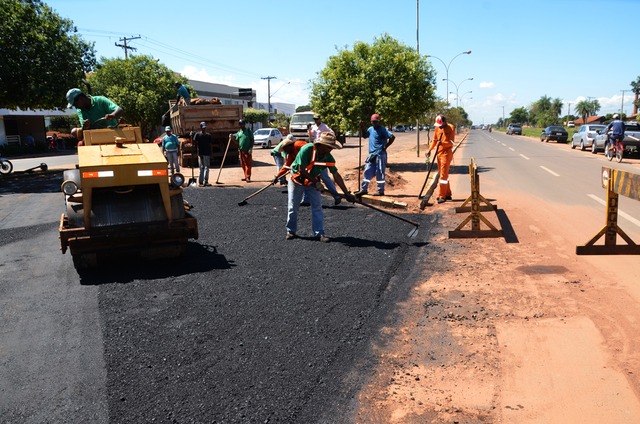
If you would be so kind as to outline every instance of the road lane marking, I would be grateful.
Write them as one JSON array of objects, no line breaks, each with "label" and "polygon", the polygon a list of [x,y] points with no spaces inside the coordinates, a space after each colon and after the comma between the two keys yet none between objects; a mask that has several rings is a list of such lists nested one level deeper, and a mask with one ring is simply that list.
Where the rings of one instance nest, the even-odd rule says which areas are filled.
[{"label": "road lane marking", "polygon": [[531,159],[526,156],[522,154],[520,154],[520,156],[527,160],[529,160]]},{"label": "road lane marking", "polygon": [[515,151],[515,149],[511,147],[509,147],[509,150],[514,151]]},{"label": "road lane marking", "polygon": [[[619,209],[618,211],[618,215],[622,217],[639,227],[640,227],[640,220],[637,219]],[[593,194],[588,194],[588,198],[589,197],[604,206],[606,206],[606,201]]]},{"label": "road lane marking", "polygon": [[559,177],[560,175],[549,169],[544,166],[539,166],[543,169],[554,176]]}]

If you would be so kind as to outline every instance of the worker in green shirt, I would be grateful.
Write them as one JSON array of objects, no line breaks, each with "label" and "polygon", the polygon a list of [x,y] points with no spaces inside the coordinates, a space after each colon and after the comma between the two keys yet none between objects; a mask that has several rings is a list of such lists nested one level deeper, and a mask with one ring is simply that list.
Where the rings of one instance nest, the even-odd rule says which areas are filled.
[{"label": "worker in green shirt", "polygon": [[254,136],[252,131],[246,128],[244,120],[239,120],[239,124],[240,128],[238,132],[234,134],[230,134],[230,140],[234,139],[239,149],[239,157],[241,166],[245,177],[242,181],[250,182],[252,166],[252,150],[254,143]]},{"label": "worker in green shirt", "polygon": [[112,127],[118,126],[118,119],[123,115],[123,109],[106,97],[102,96],[93,96],[84,94],[79,88],[73,88],[68,91],[66,95],[68,103],[68,108],[76,107],[80,123],[83,129],[102,129]]}]

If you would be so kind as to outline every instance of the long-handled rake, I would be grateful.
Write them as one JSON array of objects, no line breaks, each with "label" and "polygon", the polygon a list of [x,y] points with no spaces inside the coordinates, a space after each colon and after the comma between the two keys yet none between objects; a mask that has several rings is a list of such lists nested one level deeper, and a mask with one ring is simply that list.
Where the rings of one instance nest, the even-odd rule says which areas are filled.
[{"label": "long-handled rake", "polygon": [[276,180],[275,180],[273,181],[272,181],[266,186],[253,193],[245,198],[240,202],[239,201],[238,206],[243,206],[247,204],[247,200],[248,200],[253,197],[265,190],[271,186],[275,184]]},{"label": "long-handled rake", "polygon": [[397,214],[392,213],[381,208],[365,203],[361,201],[356,198],[355,203],[359,204],[374,210],[395,218],[411,224],[415,227],[406,235],[413,240],[417,237],[419,229],[420,224],[416,222],[412,221]]},{"label": "long-handled rake", "polygon": [[231,141],[231,135],[230,135],[222,160],[219,171],[216,181],[216,184],[221,184],[219,181],[219,179],[222,169],[224,165]]}]

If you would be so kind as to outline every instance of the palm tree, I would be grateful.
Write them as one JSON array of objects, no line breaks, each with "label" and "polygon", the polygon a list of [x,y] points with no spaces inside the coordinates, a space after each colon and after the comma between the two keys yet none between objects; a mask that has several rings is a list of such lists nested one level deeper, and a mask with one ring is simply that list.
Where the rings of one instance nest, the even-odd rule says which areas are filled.
[{"label": "palm tree", "polygon": [[638,104],[640,89],[640,76],[638,76],[636,80],[631,82],[630,84],[635,95],[634,101],[634,105],[633,114],[637,116],[638,110]]},{"label": "palm tree", "polygon": [[579,114],[582,118],[583,124],[587,124],[586,119],[589,115],[591,111],[592,106],[590,101],[585,100],[581,100],[583,101],[578,102],[575,107],[575,112]]}]

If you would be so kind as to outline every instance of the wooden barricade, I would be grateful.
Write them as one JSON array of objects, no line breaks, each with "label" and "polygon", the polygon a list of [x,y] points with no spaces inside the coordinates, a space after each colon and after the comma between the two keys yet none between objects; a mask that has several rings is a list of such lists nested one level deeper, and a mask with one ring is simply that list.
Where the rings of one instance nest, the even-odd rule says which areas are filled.
[{"label": "wooden barricade", "polygon": [[[602,186],[607,189],[606,214],[606,224],[596,235],[583,246],[576,246],[576,254],[581,255],[635,255],[640,254],[640,246],[635,243],[617,224],[618,212],[618,198],[620,194],[636,200],[640,200],[640,175],[615,169],[602,167]],[[617,244],[617,238],[618,234],[627,244]],[[604,245],[598,245],[594,244],[604,235]]]},{"label": "wooden barricade", "polygon": [[[493,211],[497,208],[480,194],[479,183],[479,177],[475,158],[472,158],[469,166],[469,170],[471,186],[471,193],[470,197],[466,199],[460,207],[456,208],[456,213],[465,212],[471,212],[455,230],[449,231],[449,238],[484,238],[503,237],[503,231],[498,229],[482,215],[481,211]],[[471,221],[471,230],[466,230],[461,229]],[[489,229],[481,230],[481,222],[483,222]]]}]

